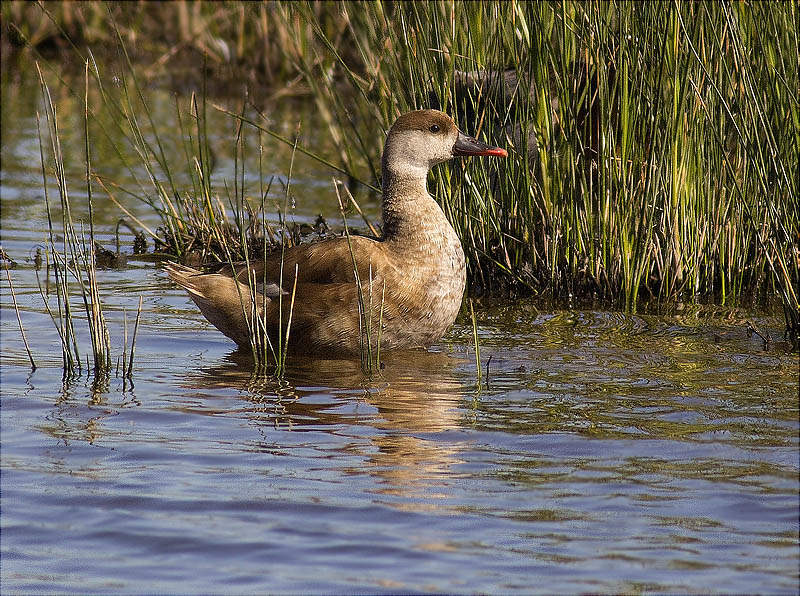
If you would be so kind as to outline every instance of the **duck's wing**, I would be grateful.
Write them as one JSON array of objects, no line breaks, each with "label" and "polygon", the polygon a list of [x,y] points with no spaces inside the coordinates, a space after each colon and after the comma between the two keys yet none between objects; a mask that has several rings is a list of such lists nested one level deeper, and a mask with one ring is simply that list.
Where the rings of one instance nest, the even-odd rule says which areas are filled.
[{"label": "duck's wing", "polygon": [[[335,238],[309,244],[303,244],[285,249],[283,256],[279,250],[269,255],[265,260],[251,262],[249,275],[245,263],[236,263],[233,268],[228,264],[219,269],[217,273],[236,277],[241,283],[248,283],[248,277],[255,280],[257,284],[268,284],[281,285],[284,289],[291,288],[297,271],[297,284],[308,283],[319,284],[354,283],[353,260],[357,263],[360,279],[368,281],[371,267],[374,276],[389,264],[382,242],[372,238],[360,236],[351,236],[348,241],[346,237]],[[281,284],[281,263],[283,272],[283,283]]]},{"label": "duck's wing", "polygon": [[[337,355],[358,355],[361,330],[360,311],[358,303],[358,290],[353,282],[345,283],[298,283],[293,306],[289,297],[284,297],[282,307],[282,317],[283,322],[280,332],[284,334],[288,324],[291,308],[291,322],[289,342],[289,350],[299,353],[325,353]],[[273,325],[271,331],[272,337],[277,337],[278,331],[277,324],[278,316],[271,318]],[[379,317],[375,314],[373,326],[377,334]],[[381,297],[378,292],[374,306],[378,306]]]},{"label": "duck's wing", "polygon": [[[273,296],[251,292],[250,286],[235,280],[230,276],[222,273],[204,273],[190,267],[172,263],[164,267],[170,278],[186,290],[207,320],[241,347],[249,348],[253,314],[257,312],[265,317],[271,341],[275,344],[279,335],[285,338],[287,326],[291,324],[289,340],[290,350],[302,353],[327,353],[343,355],[358,354],[361,326],[358,303],[358,293],[355,283],[298,283],[293,302],[291,294],[284,291],[280,302]],[[380,295],[376,294],[373,305],[373,312],[380,307]],[[374,325],[377,331],[379,317],[376,313]],[[368,294],[363,299],[371,300]]]},{"label": "duck's wing", "polygon": [[[298,247],[307,249],[312,246],[316,249],[302,254],[303,260],[298,265],[298,279],[293,303],[291,294],[294,283],[294,265],[299,259],[296,251],[289,249],[284,256],[283,292],[275,282],[262,283],[264,273],[271,279],[280,279],[280,261],[253,265],[256,291],[245,283],[247,272],[244,268],[238,270],[241,282],[231,276],[231,270],[207,273],[171,262],[164,268],[171,279],[186,290],[207,320],[241,347],[249,347],[253,313],[264,316],[272,342],[276,341],[279,334],[284,335],[291,316],[290,350],[302,352],[324,352],[354,355],[358,353],[361,329],[358,286],[353,281],[352,257],[345,238],[343,243],[336,242],[324,248],[338,259],[330,262],[316,251],[317,244]],[[380,260],[382,254],[367,250],[360,240],[351,243],[362,273],[362,298],[367,314],[371,309],[375,330],[380,319],[387,321],[394,316],[391,308],[383,309],[383,285],[378,282],[377,264],[373,265],[374,285],[369,283],[370,261]],[[282,294],[280,304],[277,299]]]}]

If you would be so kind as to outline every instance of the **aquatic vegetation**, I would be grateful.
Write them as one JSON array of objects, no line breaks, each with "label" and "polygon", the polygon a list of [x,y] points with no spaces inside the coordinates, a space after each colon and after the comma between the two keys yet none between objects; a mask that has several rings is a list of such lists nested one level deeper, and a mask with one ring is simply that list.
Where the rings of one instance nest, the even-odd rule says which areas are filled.
[{"label": "aquatic vegetation", "polygon": [[27,339],[21,319],[18,305],[14,288],[9,269],[9,267],[2,267],[5,269],[10,293],[11,294],[15,312],[20,332],[27,355],[31,365],[31,370],[35,371],[37,367],[30,348]]},{"label": "aquatic vegetation", "polygon": [[[39,130],[39,146],[45,203],[48,223],[48,242],[45,251],[48,262],[47,275],[52,267],[57,305],[55,313],[50,308],[49,295],[39,279],[39,290],[46,309],[57,329],[61,341],[64,378],[70,378],[82,371],[81,354],[74,323],[73,288],[77,284],[79,298],[83,303],[92,351],[92,366],[90,370],[87,356],[86,371],[93,371],[95,383],[99,386],[105,385],[111,370],[111,355],[110,336],[104,315],[97,275],[97,255],[93,215],[92,166],[89,131],[88,91],[89,87],[88,62],[86,66],[83,120],[84,159],[89,231],[87,235],[83,223],[76,229],[60,137],[59,120],[49,88],[39,70],[39,76],[44,106],[44,117],[50,152],[45,156],[45,138],[41,129],[41,120],[37,113],[37,126]],[[122,370],[123,386],[132,380],[133,360],[141,306],[141,297],[129,353],[126,328]],[[49,193],[48,165],[51,169],[58,189],[61,218],[60,230],[55,225]],[[34,369],[33,357],[28,352]]]},{"label": "aquatic vegetation", "polygon": [[473,300],[469,298],[469,306],[470,318],[472,326],[472,333],[475,356],[477,388],[478,392],[480,392],[482,384],[482,374],[480,350],[480,344],[478,334],[478,326],[473,305]]},{"label": "aquatic vegetation", "polygon": [[[513,156],[502,165],[465,162],[436,170],[429,183],[465,246],[471,295],[538,295],[570,303],[600,302],[635,312],[646,304],[704,300],[733,304],[781,297],[788,329],[796,338],[800,329],[800,211],[796,170],[800,155],[796,3],[518,3],[349,3],[292,2],[268,4],[210,4],[149,6],[138,13],[133,6],[86,4],[79,7],[44,3],[40,8],[6,2],[3,14],[21,44],[44,49],[49,35],[59,41],[79,36],[100,47],[121,47],[127,68],[119,71],[120,85],[112,88],[90,55],[105,107],[119,112],[119,123],[148,172],[152,188],[120,189],[102,180],[108,195],[124,208],[118,192],[144,200],[162,216],[162,228],[150,232],[159,250],[185,260],[224,262],[264,248],[268,236],[271,251],[299,237],[274,231],[244,202],[219,200],[210,183],[214,157],[204,138],[207,86],[214,90],[217,71],[237,72],[251,91],[253,103],[263,103],[267,94],[254,80],[273,85],[272,96],[308,93],[336,146],[335,158],[311,155],[352,179],[377,187],[383,133],[398,114],[416,108],[439,107],[453,113],[469,133],[505,141]],[[186,150],[184,163],[168,163],[133,64],[144,51],[133,42],[140,35],[151,35],[159,70],[188,48],[203,57],[201,98],[190,98],[191,123],[178,116]],[[262,134],[279,135],[244,112],[227,112]],[[192,188],[181,188],[173,178],[185,170]],[[35,9],[51,24],[37,30]],[[175,22],[175,28],[154,28],[153,23]]]},{"label": "aquatic vegetation", "polygon": [[[797,333],[800,262],[797,164],[800,153],[797,55],[796,6],[777,3],[736,4],[696,3],[441,3],[339,4],[348,34],[333,38],[317,25],[312,3],[281,4],[277,10],[288,22],[299,17],[314,28],[320,42],[308,50],[299,66],[335,138],[360,140],[341,148],[342,161],[354,170],[359,159],[375,165],[381,131],[397,113],[437,103],[467,119],[462,124],[491,139],[503,133],[514,154],[500,169],[487,171],[485,164],[464,164],[464,184],[455,189],[449,170],[434,172],[432,185],[466,246],[472,294],[530,292],[566,299],[607,301],[634,312],[642,302],[711,298],[727,303],[779,293],[786,308],[788,328]],[[354,43],[357,60],[343,48]]]},{"label": "aquatic vegetation", "polygon": [[[58,305],[58,317],[52,316],[61,337],[64,373],[68,375],[81,366],[77,339],[75,334],[71,302],[70,277],[77,283],[85,309],[92,347],[94,373],[104,374],[110,369],[110,340],[103,313],[97,282],[95,255],[95,241],[92,211],[92,194],[89,174],[91,167],[88,133],[88,112],[84,113],[85,157],[89,221],[88,245],[83,228],[77,233],[73,219],[59,131],[58,119],[50,92],[40,73],[40,78],[54,172],[58,188],[62,218],[63,250],[57,248],[49,198],[45,156],[41,153],[42,171],[49,230],[49,251],[55,276]],[[43,151],[44,141],[40,132],[40,151]],[[88,89],[88,69],[86,83]]]},{"label": "aquatic vegetation", "polygon": [[[371,376],[379,372],[381,368],[380,356],[385,302],[386,278],[382,280],[378,314],[377,329],[373,318],[376,310],[374,304],[377,304],[377,290],[374,286],[372,264],[369,265],[369,280],[361,280],[359,273],[359,268],[353,248],[345,211],[346,204],[340,193],[340,184],[334,179],[334,185],[341,215],[344,230],[352,262],[352,268],[357,295],[357,302],[359,318],[359,332],[361,368],[364,373]],[[348,189],[344,187],[349,199],[354,202],[353,198]]]}]

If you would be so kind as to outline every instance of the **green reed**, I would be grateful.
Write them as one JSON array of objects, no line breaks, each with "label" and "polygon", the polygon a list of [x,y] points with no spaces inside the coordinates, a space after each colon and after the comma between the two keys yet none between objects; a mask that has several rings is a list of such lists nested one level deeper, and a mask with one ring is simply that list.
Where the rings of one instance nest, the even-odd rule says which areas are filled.
[{"label": "green reed", "polygon": [[[38,72],[44,107],[44,118],[49,145],[46,141],[42,129],[42,118],[37,112],[37,124],[44,195],[48,226],[45,253],[48,277],[43,288],[37,272],[37,278],[44,305],[54,324],[61,340],[63,369],[65,381],[82,372],[81,355],[74,320],[73,296],[76,292],[83,304],[92,354],[92,364],[90,368],[88,353],[85,355],[87,372],[93,370],[93,387],[99,392],[107,391],[111,365],[110,335],[105,319],[97,274],[96,250],[99,245],[95,240],[92,152],[92,140],[90,136],[89,78],[89,62],[85,66],[82,110],[84,155],[84,175],[86,186],[88,234],[82,221],[77,227],[73,214],[74,201],[70,196],[58,115],[49,87],[40,71]],[[141,313],[142,301],[141,296],[129,351],[126,319],[123,352],[123,392],[132,382],[134,354]],[[49,190],[48,169],[53,175],[58,189],[61,220],[60,230],[54,222]],[[55,311],[50,306],[50,289],[49,278],[51,267],[53,272],[57,307]],[[45,154],[45,145],[49,146],[49,154]],[[32,355],[28,352],[34,369]]]},{"label": "green reed", "polygon": [[478,326],[473,305],[473,301],[470,297],[468,301],[469,305],[470,318],[472,326],[473,341],[475,354],[476,368],[477,392],[480,393],[482,385],[482,374],[480,350],[480,346],[478,332]]},{"label": "green reed", "polygon": [[[43,181],[49,232],[49,254],[52,259],[58,306],[58,318],[51,313],[61,339],[64,374],[68,376],[81,367],[77,338],[74,330],[70,278],[77,284],[85,310],[92,349],[94,371],[96,376],[106,376],[111,368],[109,335],[102,309],[96,270],[91,175],[91,156],[89,136],[88,97],[89,80],[87,63],[85,82],[84,125],[84,159],[86,175],[89,226],[88,241],[82,225],[79,233],[74,223],[60,138],[58,117],[47,85],[39,72],[54,173],[59,193],[62,221],[62,249],[57,248],[49,197],[45,158],[43,150],[44,142],[40,128],[39,135]],[[46,298],[44,303],[50,313]]]},{"label": "green reed", "polygon": [[[147,171],[138,189],[123,189],[101,180],[113,201],[118,193],[142,199],[161,215],[160,247],[181,257],[195,250],[212,259],[225,260],[224,244],[242,251],[240,235],[230,234],[224,206],[209,190],[212,155],[201,142],[205,107],[192,102],[190,124],[180,120],[187,148],[183,163],[170,165],[124,45],[145,30],[171,56],[164,31],[171,31],[204,56],[208,67],[230,54],[249,76],[284,85],[272,97],[308,90],[336,145],[336,159],[311,156],[358,180],[358,172],[369,172],[371,187],[379,176],[379,157],[386,129],[398,114],[410,109],[437,106],[457,116],[463,129],[511,149],[507,161],[472,159],[435,169],[429,185],[464,242],[471,293],[533,293],[570,301],[599,301],[633,311],[649,303],[708,300],[729,304],[777,295],[782,298],[788,329],[800,332],[800,270],[798,184],[799,128],[797,3],[687,3],[663,0],[645,3],[397,2],[198,4],[188,14],[184,5],[113,6],[44,4],[43,16],[68,39],[72,22],[83,26],[85,40],[98,31],[112,30],[127,65],[119,86],[103,85],[100,70],[89,55],[104,105],[120,116],[115,121]],[[6,2],[3,16],[20,38],[36,48],[36,8]],[[496,75],[477,85],[475,74],[511,72],[516,83],[508,86]],[[182,190],[172,174],[186,168],[193,191]]]},{"label": "green reed", "polygon": [[[609,302],[633,311],[647,301],[669,302],[710,297],[725,303],[777,293],[785,305],[788,327],[798,330],[798,178],[799,133],[797,4],[774,2],[729,4],[662,2],[643,3],[347,3],[337,5],[346,32],[330,37],[316,21],[314,3],[281,4],[275,11],[288,23],[300,18],[316,31],[317,45],[291,48],[334,137],[342,139],[341,160],[353,172],[366,162],[375,173],[384,132],[396,115],[407,110],[431,106],[431,92],[445,110],[462,115],[462,126],[512,150],[504,164],[474,159],[434,171],[431,186],[464,243],[472,293],[530,291],[556,297]],[[512,72],[517,84],[507,88],[497,75],[482,86],[468,83],[466,71]]]},{"label": "green reed", "polygon": [[[109,77],[102,72],[96,62],[91,62],[100,95],[100,109],[108,110],[114,130],[102,130],[117,156],[126,167],[135,186],[123,187],[110,180],[95,176],[108,198],[154,239],[157,252],[183,260],[226,262],[228,253],[242,259],[244,242],[255,244],[261,241],[255,234],[241,235],[243,230],[252,232],[258,228],[257,214],[247,211],[248,217],[240,217],[239,205],[229,191],[226,204],[216,191],[212,180],[216,157],[208,141],[207,128],[207,102],[204,88],[201,97],[194,93],[184,102],[176,97],[175,115],[182,157],[169,159],[166,147],[173,139],[164,138],[148,103],[131,63],[119,75],[119,85],[109,89],[104,83]],[[124,205],[125,199],[133,199],[144,203],[160,217],[161,224],[155,231],[139,220]],[[178,182],[179,173],[186,182]],[[147,178],[142,180],[141,169]]]},{"label": "green reed", "polygon": [[[334,178],[333,183],[336,194],[344,229],[352,262],[352,268],[357,297],[357,303],[359,318],[359,340],[361,368],[364,373],[371,376],[379,372],[381,368],[381,362],[380,358],[385,302],[386,281],[382,277],[381,296],[379,306],[373,299],[377,290],[374,286],[372,263],[368,264],[368,278],[362,280],[357,260],[352,245],[351,237],[346,217],[346,206],[340,192],[340,185],[348,195],[349,202],[356,203],[347,187]],[[374,319],[377,307],[377,330]]]}]

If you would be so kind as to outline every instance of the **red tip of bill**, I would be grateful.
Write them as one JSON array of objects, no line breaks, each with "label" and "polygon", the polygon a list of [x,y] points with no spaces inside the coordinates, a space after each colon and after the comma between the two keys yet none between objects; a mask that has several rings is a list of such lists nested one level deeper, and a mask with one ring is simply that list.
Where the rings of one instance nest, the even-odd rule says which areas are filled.
[{"label": "red tip of bill", "polygon": [[504,149],[495,147],[488,150],[484,153],[482,155],[502,157],[508,157],[508,152]]}]

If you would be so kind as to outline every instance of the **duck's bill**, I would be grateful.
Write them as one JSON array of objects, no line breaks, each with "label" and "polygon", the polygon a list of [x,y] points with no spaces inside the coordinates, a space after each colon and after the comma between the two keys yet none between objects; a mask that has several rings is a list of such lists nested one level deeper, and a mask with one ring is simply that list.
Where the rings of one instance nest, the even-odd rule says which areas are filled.
[{"label": "duck's bill", "polygon": [[465,135],[460,132],[452,150],[454,156],[488,156],[507,157],[507,151],[501,148],[488,145],[474,138]]}]

